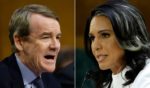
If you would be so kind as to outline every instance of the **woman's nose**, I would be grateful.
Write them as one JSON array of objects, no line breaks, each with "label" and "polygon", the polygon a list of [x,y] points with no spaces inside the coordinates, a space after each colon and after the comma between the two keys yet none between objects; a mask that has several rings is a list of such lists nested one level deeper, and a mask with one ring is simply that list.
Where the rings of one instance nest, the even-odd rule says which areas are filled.
[{"label": "woman's nose", "polygon": [[94,50],[98,50],[102,48],[102,45],[100,39],[98,39],[96,38],[93,42],[93,44]]}]

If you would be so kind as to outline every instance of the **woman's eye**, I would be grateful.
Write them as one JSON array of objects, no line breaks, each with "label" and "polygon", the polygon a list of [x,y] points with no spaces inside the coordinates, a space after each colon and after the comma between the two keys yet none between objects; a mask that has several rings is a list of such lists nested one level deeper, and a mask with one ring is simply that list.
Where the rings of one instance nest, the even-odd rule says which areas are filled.
[{"label": "woman's eye", "polygon": [[93,41],[95,37],[93,36],[89,36],[89,40],[92,41]]},{"label": "woman's eye", "polygon": [[100,35],[104,38],[109,38],[110,36],[110,34],[108,33],[103,33]]}]

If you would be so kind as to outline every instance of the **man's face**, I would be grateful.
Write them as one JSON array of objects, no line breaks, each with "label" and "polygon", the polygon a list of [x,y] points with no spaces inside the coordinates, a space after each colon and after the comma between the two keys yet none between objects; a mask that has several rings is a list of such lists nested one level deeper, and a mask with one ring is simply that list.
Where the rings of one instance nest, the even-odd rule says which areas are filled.
[{"label": "man's face", "polygon": [[40,74],[42,72],[53,72],[55,69],[56,60],[58,53],[60,49],[60,39],[61,35],[60,26],[57,20],[56,20],[52,18],[45,17],[39,14],[31,14],[29,21],[30,27],[30,33],[27,40],[23,40],[21,43],[22,49],[20,55],[21,53],[21,61],[37,74]]}]

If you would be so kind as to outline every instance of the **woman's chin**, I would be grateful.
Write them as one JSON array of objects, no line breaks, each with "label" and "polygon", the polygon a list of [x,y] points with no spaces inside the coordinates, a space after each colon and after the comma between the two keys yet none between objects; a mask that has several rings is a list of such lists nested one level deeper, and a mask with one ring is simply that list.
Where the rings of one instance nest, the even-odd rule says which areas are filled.
[{"label": "woman's chin", "polygon": [[107,70],[110,69],[106,66],[99,65],[99,68],[102,70]]}]

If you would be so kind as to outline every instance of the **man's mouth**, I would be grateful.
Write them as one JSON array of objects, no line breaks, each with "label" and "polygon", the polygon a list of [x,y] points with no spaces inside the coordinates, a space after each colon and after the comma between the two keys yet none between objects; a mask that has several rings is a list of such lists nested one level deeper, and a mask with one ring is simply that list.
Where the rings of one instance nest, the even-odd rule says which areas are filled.
[{"label": "man's mouth", "polygon": [[45,55],[44,57],[47,59],[52,59],[53,60],[55,56],[53,55]]}]

